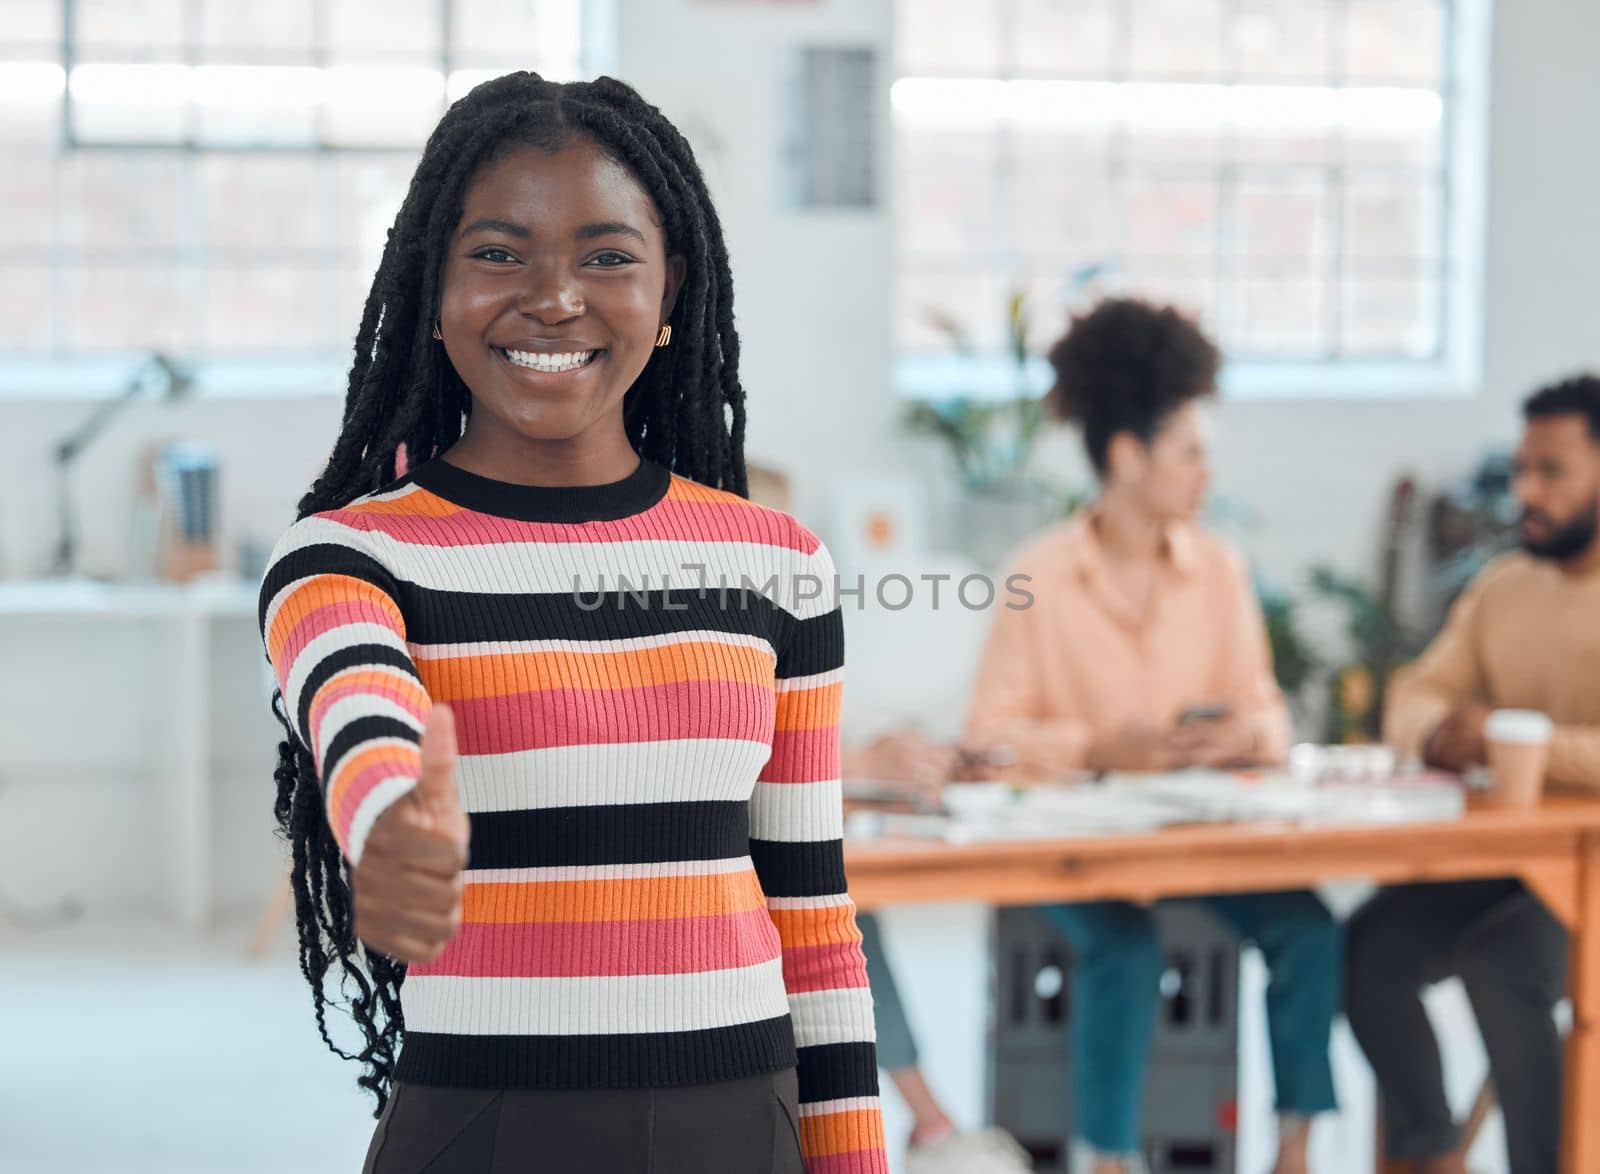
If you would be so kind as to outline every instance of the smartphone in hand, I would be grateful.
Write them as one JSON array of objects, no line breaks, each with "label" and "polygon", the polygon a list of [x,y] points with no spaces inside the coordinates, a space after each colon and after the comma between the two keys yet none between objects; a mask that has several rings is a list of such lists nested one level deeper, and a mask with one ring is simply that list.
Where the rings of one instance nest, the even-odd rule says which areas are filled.
[{"label": "smartphone in hand", "polygon": [[1177,723],[1179,727],[1186,727],[1198,724],[1223,721],[1231,715],[1231,707],[1220,703],[1207,703],[1188,706],[1180,713]]}]

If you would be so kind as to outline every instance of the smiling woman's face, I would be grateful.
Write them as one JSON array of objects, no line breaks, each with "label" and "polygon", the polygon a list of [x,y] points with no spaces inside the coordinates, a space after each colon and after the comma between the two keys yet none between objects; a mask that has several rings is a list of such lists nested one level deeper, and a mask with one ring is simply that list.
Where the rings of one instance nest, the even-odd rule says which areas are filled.
[{"label": "smiling woman's face", "polygon": [[474,397],[470,431],[506,430],[527,441],[571,441],[596,428],[620,430],[622,398],[650,361],[659,327],[669,315],[686,267],[681,256],[668,257],[658,211],[630,171],[583,138],[554,153],[526,144],[483,166],[468,184],[461,218],[448,240],[442,275],[440,326],[447,355]]}]

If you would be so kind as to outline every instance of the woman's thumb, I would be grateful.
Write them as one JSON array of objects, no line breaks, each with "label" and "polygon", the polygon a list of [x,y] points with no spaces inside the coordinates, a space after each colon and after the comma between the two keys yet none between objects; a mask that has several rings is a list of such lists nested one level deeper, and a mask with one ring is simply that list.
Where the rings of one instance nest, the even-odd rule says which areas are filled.
[{"label": "woman's thumb", "polygon": [[426,719],[421,741],[421,770],[418,789],[419,796],[428,806],[437,810],[460,809],[461,803],[456,778],[458,752],[453,714],[445,704],[434,704]]}]

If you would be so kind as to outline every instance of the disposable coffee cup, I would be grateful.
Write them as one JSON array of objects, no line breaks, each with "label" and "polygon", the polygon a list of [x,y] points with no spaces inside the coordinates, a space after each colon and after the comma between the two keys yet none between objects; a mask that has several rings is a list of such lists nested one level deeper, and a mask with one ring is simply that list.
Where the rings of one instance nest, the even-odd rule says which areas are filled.
[{"label": "disposable coffee cup", "polygon": [[1493,778],[1486,798],[1494,806],[1526,808],[1537,805],[1542,790],[1554,723],[1544,713],[1528,710],[1503,709],[1494,711],[1488,717],[1485,728],[1487,753]]}]

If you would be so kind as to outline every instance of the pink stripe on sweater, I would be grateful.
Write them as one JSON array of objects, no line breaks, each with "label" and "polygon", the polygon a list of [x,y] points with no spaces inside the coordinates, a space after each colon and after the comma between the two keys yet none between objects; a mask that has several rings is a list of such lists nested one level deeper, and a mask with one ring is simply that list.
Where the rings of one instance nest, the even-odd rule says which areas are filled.
[{"label": "pink stripe on sweater", "polygon": [[[341,791],[337,811],[329,811],[329,821],[341,846],[348,845],[349,828],[362,803],[375,787],[385,780],[394,777],[420,777],[420,749],[397,744],[389,748],[393,755],[370,765],[354,775]],[[330,791],[334,780],[329,780]],[[360,754],[359,748],[351,753]]]},{"label": "pink stripe on sweater", "polygon": [[465,924],[437,961],[410,967],[412,975],[441,974],[472,977],[584,977],[695,973],[760,965],[778,957],[782,949],[775,929],[763,908],[736,913],[701,917],[611,922],[582,922]]},{"label": "pink stripe on sweater", "polygon": [[311,641],[328,632],[345,625],[363,623],[376,623],[396,632],[392,611],[373,600],[354,598],[317,607],[308,612],[294,627],[285,641],[279,660],[285,666],[284,675],[286,679],[299,655]]},{"label": "pink stripe on sweater", "polygon": [[647,540],[669,540],[690,542],[737,541],[807,552],[798,527],[781,525],[778,516],[761,512],[746,505],[667,500],[641,514],[622,519],[589,521],[581,525],[521,521],[468,511],[446,517],[333,510],[324,515],[345,525],[380,532],[402,542],[420,546],[445,547],[487,544],[557,543],[606,543]]},{"label": "pink stripe on sweater", "polygon": [[849,941],[807,946],[791,946],[783,952],[783,973],[786,990],[792,995],[827,990],[862,988],[868,985],[864,962],[858,941]]},{"label": "pink stripe on sweater", "polygon": [[[376,686],[367,680],[344,683],[336,676],[315,696],[308,715],[309,732],[314,744],[321,745],[320,727],[325,713],[336,702],[347,697],[382,698],[389,700],[421,721],[426,720],[427,710],[419,703],[423,700],[419,686],[408,678],[403,681],[397,678],[392,686]],[[363,665],[345,675],[370,674],[375,670]]]},{"label": "pink stripe on sweater", "polygon": [[840,777],[840,732],[838,726],[832,725],[813,729],[776,730],[772,738],[772,754],[760,772],[758,782],[813,782],[833,779]]},{"label": "pink stripe on sweater", "polygon": [[807,1174],[887,1174],[888,1168],[886,1154],[882,1150],[874,1149],[819,1156],[806,1156]]},{"label": "pink stripe on sweater", "polygon": [[772,735],[773,697],[769,688],[724,681],[686,681],[667,684],[609,689],[552,689],[490,697],[453,699],[449,702],[456,720],[460,753],[469,755],[500,754],[556,746],[613,744],[629,742],[711,738],[765,741]]}]

